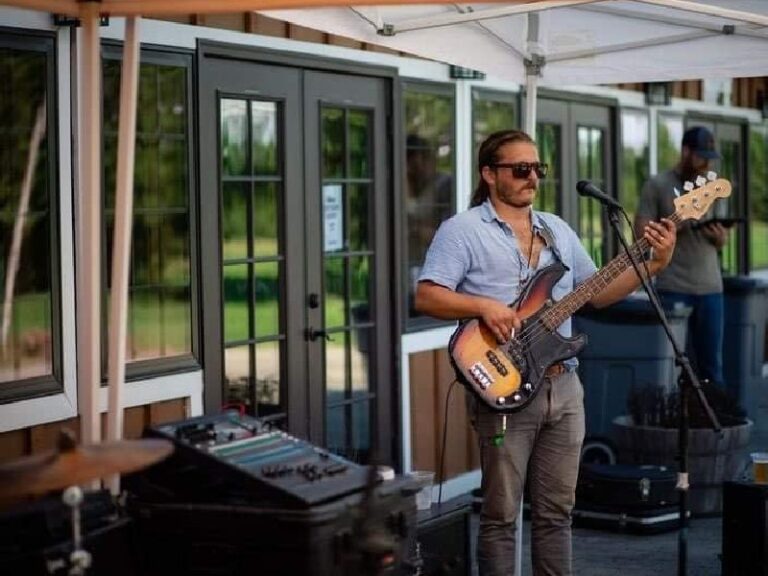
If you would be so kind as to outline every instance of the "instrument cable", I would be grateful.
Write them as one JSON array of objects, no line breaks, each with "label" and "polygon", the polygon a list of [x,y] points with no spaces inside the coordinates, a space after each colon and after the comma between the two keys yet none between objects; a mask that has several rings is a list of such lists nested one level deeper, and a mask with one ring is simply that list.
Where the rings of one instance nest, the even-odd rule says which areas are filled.
[{"label": "instrument cable", "polygon": [[451,393],[454,387],[459,381],[456,377],[450,384],[446,395],[444,419],[443,424],[443,433],[440,457],[439,476],[439,487],[437,504],[439,509],[442,502],[442,492],[445,470],[445,456],[447,440],[448,418],[448,410]]}]

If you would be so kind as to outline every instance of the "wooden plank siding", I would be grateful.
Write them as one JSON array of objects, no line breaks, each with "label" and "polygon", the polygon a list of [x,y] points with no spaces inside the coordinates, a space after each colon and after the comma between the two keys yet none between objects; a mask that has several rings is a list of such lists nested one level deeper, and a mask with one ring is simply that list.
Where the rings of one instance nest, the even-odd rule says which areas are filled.
[{"label": "wooden plank siding", "polygon": [[[56,447],[60,429],[69,428],[78,439],[80,429],[78,417],[67,420],[39,425],[0,434],[0,463],[11,461],[17,458],[46,451]],[[141,437],[145,428],[169,421],[180,420],[188,417],[189,411],[188,399],[180,398],[148,405],[128,408],[125,412],[123,434],[126,439],[135,439]],[[102,416],[102,429],[106,429],[106,412]]]},{"label": "wooden plank siding", "polygon": [[479,453],[475,434],[469,422],[466,410],[464,388],[458,383],[454,385],[448,403],[446,421],[446,400],[449,389],[455,378],[446,349],[441,349],[411,354],[409,358],[409,378],[410,384],[412,468],[416,470],[433,470],[439,475],[442,459],[443,433],[447,434],[444,461],[444,476],[446,480],[475,469],[479,468]]},{"label": "wooden plank siding", "polygon": [[373,52],[404,56],[411,56],[406,53],[340,36],[330,34],[267,17],[254,12],[239,13],[218,15],[216,14],[163,17],[158,19],[167,21],[256,34],[307,42],[339,46]]}]

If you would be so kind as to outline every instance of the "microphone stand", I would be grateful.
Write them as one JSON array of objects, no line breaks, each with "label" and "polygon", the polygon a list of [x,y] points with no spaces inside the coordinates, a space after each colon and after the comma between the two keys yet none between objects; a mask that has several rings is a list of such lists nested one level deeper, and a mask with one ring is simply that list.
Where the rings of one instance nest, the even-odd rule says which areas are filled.
[{"label": "microphone stand", "polygon": [[618,203],[614,205],[605,204],[609,221],[616,235],[627,254],[633,267],[641,281],[642,285],[674,351],[676,365],[681,366],[681,373],[678,379],[678,387],[680,398],[678,429],[678,449],[679,469],[676,488],[679,492],[678,570],[678,576],[685,576],[687,571],[689,479],[688,474],[688,457],[689,425],[688,401],[691,392],[693,392],[708,418],[714,431],[721,434],[721,426],[703,392],[699,381],[691,366],[689,359],[677,342],[653,288],[623,235],[620,224],[620,213],[624,210]]}]

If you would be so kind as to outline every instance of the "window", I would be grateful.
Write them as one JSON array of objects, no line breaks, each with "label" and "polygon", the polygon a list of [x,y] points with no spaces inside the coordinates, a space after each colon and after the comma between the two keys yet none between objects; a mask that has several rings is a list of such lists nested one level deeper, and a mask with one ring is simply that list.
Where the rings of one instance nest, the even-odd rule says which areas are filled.
[{"label": "window", "polygon": [[681,144],[684,130],[683,120],[683,116],[674,116],[659,114],[657,125],[657,142],[658,160],[656,174],[673,168],[679,162]]},{"label": "window", "polygon": [[562,152],[560,144],[561,140],[561,126],[553,123],[537,123],[537,129],[536,140],[539,152],[540,161],[550,166],[547,177],[539,181],[539,189],[534,201],[534,209],[537,210],[560,214],[559,200],[561,196],[560,192],[562,185]]},{"label": "window", "polygon": [[54,40],[45,36],[0,34],[0,177],[0,323],[0,400],[4,401],[60,391],[59,324],[59,293],[52,288],[58,285],[58,267],[56,214],[55,149],[55,127]]},{"label": "window", "polygon": [[[638,110],[624,109],[621,113],[621,159],[622,165],[619,198],[631,221],[634,219],[643,185],[648,179],[650,175],[649,156],[649,120],[646,112]],[[624,221],[625,228],[624,233],[625,237],[631,238],[631,231]]]},{"label": "window", "polygon": [[753,125],[749,132],[749,159],[748,172],[749,208],[748,213],[750,217],[749,228],[749,270],[768,270],[768,170],[766,164],[766,158],[768,158],[768,122],[761,125]]},{"label": "window", "polygon": [[473,89],[472,94],[473,143],[472,154],[472,163],[473,169],[472,176],[473,188],[477,185],[479,177],[477,162],[477,156],[480,145],[489,135],[497,131],[516,128],[518,115],[517,104],[517,96],[511,93],[497,92],[478,89]]},{"label": "window", "polygon": [[455,156],[454,101],[453,88],[449,86],[435,86],[407,83],[404,91],[406,148],[406,186],[404,203],[406,214],[406,252],[408,292],[408,319],[428,321],[413,310],[414,291],[427,249],[440,223],[455,213],[455,195],[454,168]]},{"label": "window", "polygon": [[[192,364],[196,338],[193,256],[193,213],[190,145],[190,128],[191,58],[187,55],[142,51],[139,77],[134,194],[134,215],[129,293],[128,326],[128,350],[129,374],[135,376]],[[103,282],[106,290],[110,290],[112,245],[121,63],[119,51],[106,48],[103,63],[104,85],[104,257],[105,266]],[[103,314],[106,321],[109,309],[107,292]],[[106,359],[106,337],[103,354]]]},{"label": "window", "polygon": [[[578,171],[579,179],[591,180],[599,188],[605,188],[604,159],[605,155],[603,130],[597,127],[579,126],[577,130],[578,142]],[[602,266],[603,258],[603,243],[604,237],[603,214],[602,206],[587,197],[580,197],[578,206],[579,212],[578,233],[587,251],[597,266]]]}]

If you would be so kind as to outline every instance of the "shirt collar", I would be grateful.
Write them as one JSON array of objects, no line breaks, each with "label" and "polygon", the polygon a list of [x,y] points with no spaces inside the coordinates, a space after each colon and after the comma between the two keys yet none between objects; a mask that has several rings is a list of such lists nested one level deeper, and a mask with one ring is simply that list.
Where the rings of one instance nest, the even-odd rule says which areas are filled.
[{"label": "shirt collar", "polygon": [[[480,207],[481,209],[481,216],[482,220],[489,223],[495,220],[502,224],[507,224],[498,215],[490,199],[486,199]],[[534,230],[541,231],[543,227],[540,213],[532,209],[531,211],[532,225]]]}]

